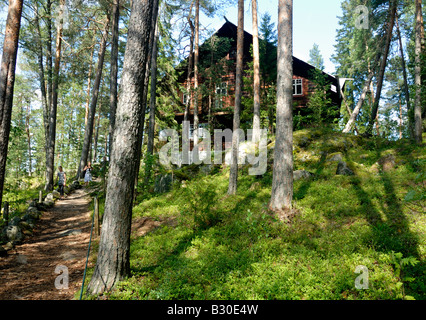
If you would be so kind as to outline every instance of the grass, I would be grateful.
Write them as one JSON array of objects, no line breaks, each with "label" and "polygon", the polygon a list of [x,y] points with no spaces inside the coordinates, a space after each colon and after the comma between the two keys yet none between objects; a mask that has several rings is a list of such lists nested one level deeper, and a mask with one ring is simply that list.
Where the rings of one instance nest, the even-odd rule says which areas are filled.
[{"label": "grass", "polygon": [[[3,213],[3,207],[6,201],[9,203],[9,220],[16,216],[21,216],[25,214],[29,204],[33,199],[38,199],[39,195],[39,190],[41,190],[42,186],[41,180],[36,177],[23,177],[19,180],[19,184],[15,179],[8,179],[5,184],[3,192],[1,213]],[[2,227],[4,223],[2,214],[0,217],[0,227]]]},{"label": "grass", "polygon": [[[404,197],[415,187],[416,176],[425,169],[426,155],[423,148],[413,146],[407,141],[390,142],[377,138],[367,139],[341,134],[327,130],[307,129],[295,132],[295,167],[315,173],[314,179],[294,181],[294,205],[298,213],[289,224],[283,224],[268,213],[267,206],[270,196],[272,175],[270,170],[262,177],[247,176],[247,168],[240,170],[238,193],[234,196],[227,196],[228,169],[220,167],[214,174],[194,176],[186,182],[186,188],[176,184],[170,193],[158,195],[150,195],[135,205],[132,217],[175,218],[178,222],[176,226],[164,225],[141,237],[133,237],[131,245],[131,264],[132,276],[118,284],[108,295],[109,299],[317,299],[426,299],[426,214],[404,201]],[[337,162],[327,160],[327,154],[340,153],[354,172],[354,176],[335,176]],[[355,289],[356,268],[361,264],[369,269],[369,289],[363,290]],[[376,164],[384,155],[394,155],[395,167],[386,172]]]}]

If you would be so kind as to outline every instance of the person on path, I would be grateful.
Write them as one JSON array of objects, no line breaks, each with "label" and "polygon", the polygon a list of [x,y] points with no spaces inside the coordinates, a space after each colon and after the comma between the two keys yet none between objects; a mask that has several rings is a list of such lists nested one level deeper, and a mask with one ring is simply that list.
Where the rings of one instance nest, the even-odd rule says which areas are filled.
[{"label": "person on path", "polygon": [[87,162],[89,163],[84,167],[84,173],[85,171],[84,178],[85,186],[88,186],[90,181],[92,181],[92,177],[91,173],[92,169],[91,162]]},{"label": "person on path", "polygon": [[62,200],[64,197],[64,188],[66,185],[66,174],[63,170],[62,166],[59,166],[58,168],[59,172],[57,173],[58,181],[58,187]]}]

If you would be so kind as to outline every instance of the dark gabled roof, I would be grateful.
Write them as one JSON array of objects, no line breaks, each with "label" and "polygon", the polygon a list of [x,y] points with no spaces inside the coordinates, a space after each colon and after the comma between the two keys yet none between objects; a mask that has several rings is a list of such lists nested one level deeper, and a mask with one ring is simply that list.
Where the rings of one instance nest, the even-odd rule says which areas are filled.
[{"label": "dark gabled roof", "polygon": [[[229,21],[224,17],[226,22],[211,36],[216,36],[220,38],[227,38],[231,39],[231,47],[235,48],[237,41],[237,35],[238,27],[234,24]],[[293,56],[293,74],[305,78],[312,78],[312,73],[315,69],[320,70],[308,63]],[[244,30],[244,57],[251,57],[250,51],[253,40],[253,35]],[[327,80],[338,88],[339,84],[338,78],[327,73],[323,71],[322,72],[326,77]],[[182,61],[178,69],[185,71],[187,63],[188,57],[183,61]],[[203,46],[208,42],[210,38],[209,37],[200,48],[200,62],[203,58]]]},{"label": "dark gabled roof", "polygon": [[[225,23],[221,28],[214,33],[214,36],[216,36],[220,38],[223,37],[230,38],[234,41],[231,43],[236,45],[237,41],[238,27],[234,24],[228,21],[225,16],[226,23],[225,21]],[[244,56],[250,56],[250,51],[251,45],[253,41],[253,36],[249,33],[244,30]]]}]

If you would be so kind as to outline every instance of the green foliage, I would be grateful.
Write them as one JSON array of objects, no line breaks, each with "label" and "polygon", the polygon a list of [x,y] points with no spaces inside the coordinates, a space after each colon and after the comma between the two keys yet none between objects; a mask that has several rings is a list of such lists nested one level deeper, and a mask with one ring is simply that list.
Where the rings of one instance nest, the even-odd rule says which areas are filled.
[{"label": "green foliage", "polygon": [[197,228],[205,229],[215,225],[221,221],[222,213],[217,206],[219,195],[214,185],[208,177],[204,178],[201,178],[188,185],[185,189],[182,195],[189,200],[185,208],[182,212],[183,216],[188,218],[191,220],[190,224]]},{"label": "green foliage", "polygon": [[411,296],[405,294],[404,283],[414,282],[415,278],[405,275],[406,268],[410,266],[415,267],[419,262],[416,258],[411,256],[409,257],[403,258],[403,254],[399,252],[394,252],[392,251],[390,256],[391,262],[394,266],[394,273],[398,280],[396,287],[401,290],[401,294],[398,297],[405,300],[415,300],[415,298]]},{"label": "green foliage", "polygon": [[317,125],[321,126],[324,120],[333,116],[335,111],[332,107],[331,109],[332,99],[329,97],[330,93],[330,89],[331,85],[327,81],[325,75],[320,70],[316,69],[312,72],[312,82],[315,87],[313,91],[309,96],[307,106],[313,114],[308,115],[308,123],[313,123]]},{"label": "green foliage", "polygon": [[310,60],[307,62],[314,66],[320,70],[324,70],[324,62],[323,58],[319,49],[319,47],[315,42],[313,46],[313,47],[309,52]]},{"label": "green foliage", "polygon": [[[403,141],[393,142],[378,138],[373,141],[357,136],[343,135],[331,129],[313,128],[294,132],[295,166],[316,174],[312,179],[294,181],[294,206],[298,212],[290,224],[283,224],[268,214],[271,176],[269,170],[263,177],[252,177],[241,171],[237,196],[227,196],[228,172],[226,168],[207,176],[195,175],[181,187],[176,187],[169,193],[155,196],[136,204],[133,215],[162,221],[162,225],[141,237],[133,237],[131,248],[131,267],[133,276],[119,284],[108,297],[112,299],[296,299],[329,300],[422,299],[426,298],[425,255],[425,215],[405,207],[402,200],[418,173],[419,160],[425,157],[424,150]],[[335,176],[337,162],[330,161],[330,156],[341,152],[342,158],[355,170],[356,176]],[[357,276],[354,272],[358,265],[365,265],[369,271],[369,290],[356,290],[354,282]],[[391,173],[374,169],[375,163],[387,154],[394,154],[397,165]]]},{"label": "green foliage", "polygon": [[419,212],[425,212],[426,203],[426,173],[425,169],[426,159],[420,159],[415,162],[415,166],[420,168],[420,173],[417,174],[413,182],[411,187],[407,193],[404,198],[405,203],[409,206],[414,210],[419,210]]}]

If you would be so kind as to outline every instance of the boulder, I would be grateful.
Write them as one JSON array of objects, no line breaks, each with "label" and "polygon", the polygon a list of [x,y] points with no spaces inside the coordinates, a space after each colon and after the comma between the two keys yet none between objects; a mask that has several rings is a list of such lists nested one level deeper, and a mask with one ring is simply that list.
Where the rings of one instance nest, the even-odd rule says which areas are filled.
[{"label": "boulder", "polygon": [[374,174],[378,174],[380,171],[379,165],[377,162],[375,163],[369,168],[369,172],[370,172]]},{"label": "boulder", "polygon": [[54,202],[55,199],[53,193],[48,193],[45,198],[44,201],[45,202]]},{"label": "boulder", "polygon": [[13,242],[8,242],[4,245],[3,244],[3,248],[7,251],[8,250],[10,250],[14,248],[14,246]]},{"label": "boulder", "polygon": [[48,207],[46,206],[44,202],[40,202],[42,203],[37,203],[37,207],[36,205],[37,210],[42,211],[46,211]]},{"label": "boulder", "polygon": [[81,189],[82,187],[78,180],[75,180],[70,186],[71,188],[76,189]]},{"label": "boulder", "polygon": [[[37,208],[33,207],[28,207],[26,215],[22,218],[25,220],[28,220],[28,218],[35,219],[33,220],[37,220],[39,219],[41,214],[39,210]],[[24,217],[28,216],[27,217],[27,218]]]},{"label": "boulder", "polygon": [[314,176],[314,174],[305,170],[297,170],[293,172],[293,179],[296,181],[302,179],[308,179]]},{"label": "boulder", "polygon": [[32,200],[29,205],[29,207],[35,207],[36,209],[37,205],[37,201],[36,200]]},{"label": "boulder", "polygon": [[18,226],[22,228],[23,229],[33,229],[35,226],[35,221],[32,217],[27,214],[23,217],[23,220],[19,222]]},{"label": "boulder", "polygon": [[23,235],[20,227],[15,225],[9,225],[6,229],[6,233],[8,240],[14,242],[18,242],[22,241],[23,237]]},{"label": "boulder", "polygon": [[52,193],[52,194],[55,200],[56,199],[60,199],[61,195],[60,194],[57,190],[53,190]]},{"label": "boulder", "polygon": [[342,153],[338,152],[336,153],[331,154],[327,157],[327,161],[334,162],[338,162],[343,161],[343,157]]},{"label": "boulder", "polygon": [[339,161],[336,172],[336,175],[345,175],[349,176],[354,175],[354,173],[348,166],[345,161]]},{"label": "boulder", "polygon": [[13,226],[17,226],[20,223],[21,219],[20,217],[16,216],[9,221],[9,225]]},{"label": "boulder", "polygon": [[7,250],[2,247],[4,246],[0,246],[0,257],[4,257],[8,255]]},{"label": "boulder", "polygon": [[392,154],[387,154],[389,155],[384,156],[378,160],[378,163],[382,169],[382,171],[387,172],[395,168],[395,164],[396,164],[395,160],[395,156]]},{"label": "boulder", "polygon": [[43,202],[43,206],[47,209],[50,208],[54,206],[54,201],[52,200],[46,200]]},{"label": "boulder", "polygon": [[79,235],[83,232],[82,231],[81,229],[68,229],[70,230],[63,231],[58,233],[58,235],[62,237],[63,236],[68,236]]}]

